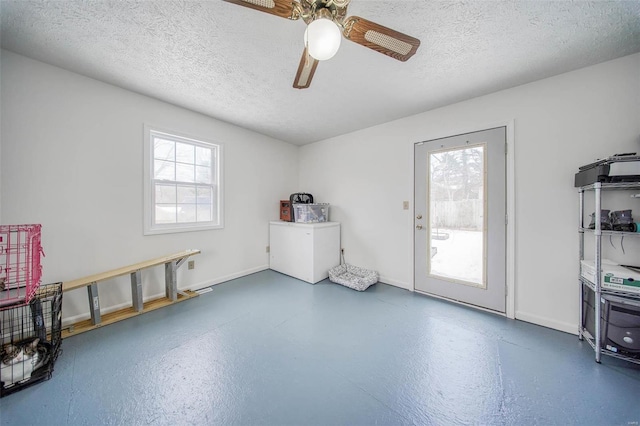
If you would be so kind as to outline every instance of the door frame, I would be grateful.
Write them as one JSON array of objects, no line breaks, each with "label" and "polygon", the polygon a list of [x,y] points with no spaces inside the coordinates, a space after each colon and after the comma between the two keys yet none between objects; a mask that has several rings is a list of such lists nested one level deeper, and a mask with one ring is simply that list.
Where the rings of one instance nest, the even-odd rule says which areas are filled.
[{"label": "door frame", "polygon": [[[511,120],[480,125],[472,125],[464,127],[455,127],[450,130],[428,133],[419,141],[410,142],[410,185],[412,197],[408,226],[411,237],[409,250],[411,270],[410,272],[411,290],[426,295],[415,288],[415,257],[414,253],[415,241],[415,219],[413,213],[415,205],[415,147],[417,143],[500,127],[506,127],[506,141],[507,145],[506,164],[506,212],[508,219],[506,227],[506,310],[504,316],[511,319],[515,319],[515,274],[516,268],[515,245],[515,226],[516,222],[515,209],[515,142],[514,133],[515,119]],[[464,303],[446,299],[451,301],[483,310],[485,309]],[[485,311],[503,315],[494,311],[486,310]],[[439,297],[430,294],[428,296]]]}]

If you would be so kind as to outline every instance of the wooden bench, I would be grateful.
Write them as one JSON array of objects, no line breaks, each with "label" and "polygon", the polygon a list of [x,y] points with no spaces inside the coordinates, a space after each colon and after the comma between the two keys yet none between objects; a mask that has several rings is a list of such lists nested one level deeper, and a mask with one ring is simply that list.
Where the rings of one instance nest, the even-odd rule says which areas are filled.
[{"label": "wooden bench", "polygon": [[[70,281],[64,282],[61,289],[65,292],[87,287],[91,318],[74,324],[63,330],[62,337],[64,338],[132,317],[156,309],[198,296],[198,293],[188,290],[178,292],[177,287],[177,269],[191,256],[199,254],[201,250],[188,250],[174,254],[141,262],[128,266]],[[113,312],[101,315],[98,291],[98,282],[128,274],[131,276],[132,306]],[[163,264],[165,265],[165,297],[143,302],[141,270]]]}]

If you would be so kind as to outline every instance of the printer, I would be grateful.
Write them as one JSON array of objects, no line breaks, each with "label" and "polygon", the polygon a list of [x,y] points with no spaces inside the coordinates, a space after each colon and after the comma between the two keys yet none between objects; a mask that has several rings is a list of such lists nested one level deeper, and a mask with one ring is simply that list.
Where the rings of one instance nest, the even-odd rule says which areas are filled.
[{"label": "printer", "polygon": [[625,153],[623,154],[617,154],[580,167],[578,173],[575,174],[574,187],[580,187],[599,182],[603,183],[608,182],[640,182],[640,156],[635,153]]}]

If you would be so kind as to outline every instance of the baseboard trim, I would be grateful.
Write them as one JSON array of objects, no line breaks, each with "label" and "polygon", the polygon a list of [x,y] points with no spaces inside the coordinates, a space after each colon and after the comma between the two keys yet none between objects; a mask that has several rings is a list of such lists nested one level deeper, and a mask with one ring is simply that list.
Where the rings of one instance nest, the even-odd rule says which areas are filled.
[{"label": "baseboard trim", "polygon": [[262,265],[252,268],[248,269],[238,272],[210,280],[204,282],[198,283],[192,285],[187,289],[195,291],[218,284],[235,279],[239,278],[259,272],[269,269],[269,265]]},{"label": "baseboard trim", "polygon": [[516,310],[515,315],[515,319],[531,323],[556,330],[564,332],[571,334],[577,335],[577,325],[554,320],[544,317],[529,313]]},{"label": "baseboard trim", "polygon": [[412,291],[412,289],[408,283],[403,282],[395,280],[385,276],[380,276],[379,278],[379,282],[397,287],[407,290]]}]

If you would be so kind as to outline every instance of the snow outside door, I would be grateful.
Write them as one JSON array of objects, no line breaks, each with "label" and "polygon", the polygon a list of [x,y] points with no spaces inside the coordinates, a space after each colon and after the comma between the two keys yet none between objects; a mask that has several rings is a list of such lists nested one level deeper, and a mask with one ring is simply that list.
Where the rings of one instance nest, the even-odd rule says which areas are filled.
[{"label": "snow outside door", "polygon": [[506,290],[506,127],[500,127],[415,144],[414,244],[415,264],[414,268],[415,290],[504,313]]}]

